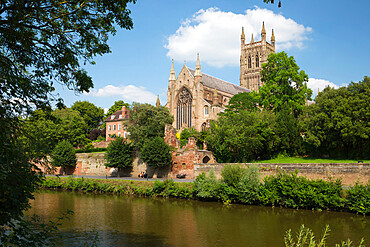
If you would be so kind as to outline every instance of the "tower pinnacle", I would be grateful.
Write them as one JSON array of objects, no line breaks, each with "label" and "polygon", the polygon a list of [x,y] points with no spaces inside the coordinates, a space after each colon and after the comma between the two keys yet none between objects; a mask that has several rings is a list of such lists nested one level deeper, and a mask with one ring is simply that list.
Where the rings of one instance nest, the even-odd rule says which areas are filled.
[{"label": "tower pinnacle", "polygon": [[195,76],[202,76],[201,68],[200,63],[199,57],[199,53],[197,53],[197,63],[195,67]]},{"label": "tower pinnacle", "polygon": [[251,39],[251,43],[253,43],[254,42],[253,33],[252,34]]},{"label": "tower pinnacle", "polygon": [[241,39],[245,39],[244,28],[243,26],[242,29]]},{"label": "tower pinnacle", "polygon": [[261,34],[266,34],[265,25],[264,26],[264,22],[263,20],[263,25],[262,29]]},{"label": "tower pinnacle", "polygon": [[160,102],[159,95],[157,95],[156,106],[157,108],[160,107]]},{"label": "tower pinnacle", "polygon": [[272,45],[275,45],[275,38],[274,33],[274,29],[272,29],[272,33],[271,40]]},{"label": "tower pinnacle", "polygon": [[176,77],[174,67],[173,59],[172,58],[172,63],[170,73],[169,81],[175,81],[176,79]]}]

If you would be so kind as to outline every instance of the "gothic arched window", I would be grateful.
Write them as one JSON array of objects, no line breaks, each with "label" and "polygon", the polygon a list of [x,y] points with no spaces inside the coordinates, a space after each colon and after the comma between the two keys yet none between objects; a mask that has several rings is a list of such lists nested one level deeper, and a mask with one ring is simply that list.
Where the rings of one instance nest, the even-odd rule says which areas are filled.
[{"label": "gothic arched window", "polygon": [[201,131],[205,131],[207,128],[207,124],[205,121],[201,126]]},{"label": "gothic arched window", "polygon": [[259,67],[259,57],[257,53],[256,58],[256,67]]},{"label": "gothic arched window", "polygon": [[185,87],[183,87],[180,91],[178,95],[177,108],[177,112],[176,125],[177,129],[181,129],[183,126],[191,128],[191,125],[192,110],[191,108],[192,100],[192,96],[190,91]]},{"label": "gothic arched window", "polygon": [[249,54],[248,61],[248,68],[251,68],[251,56]]},{"label": "gothic arched window", "polygon": [[209,108],[210,107],[206,106],[204,108],[204,115],[209,115]]}]

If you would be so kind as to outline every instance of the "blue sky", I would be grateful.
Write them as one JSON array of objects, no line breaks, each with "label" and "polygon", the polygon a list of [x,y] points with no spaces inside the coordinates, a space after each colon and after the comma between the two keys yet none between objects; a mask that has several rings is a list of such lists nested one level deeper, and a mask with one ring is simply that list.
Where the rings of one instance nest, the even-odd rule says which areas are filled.
[{"label": "blue sky", "polygon": [[356,82],[363,79],[365,75],[370,76],[370,14],[370,0],[347,1],[341,0],[332,1],[312,0],[283,0],[281,9],[277,7],[278,0],[273,4],[266,4],[261,0],[224,1],[190,0],[138,0],[135,5],[129,5],[134,25],[133,30],[118,30],[117,34],[109,39],[112,53],[96,58],[96,65],[86,65],[85,68],[93,79],[94,89],[88,94],[77,94],[60,86],[56,89],[69,108],[77,100],[87,100],[102,108],[108,108],[117,100],[128,102],[154,103],[158,94],[163,106],[166,102],[169,72],[172,58],[174,59],[175,70],[178,74],[186,59],[187,66],[195,68],[196,53],[199,52],[203,72],[239,85],[239,73],[240,39],[241,27],[244,26],[246,34],[246,41],[250,41],[251,32],[259,40],[259,34],[264,20],[268,39],[271,35],[271,29],[274,28],[278,51],[286,51],[308,75],[310,79],[309,85],[316,94],[317,89],[330,85],[336,87],[346,85],[352,81]]}]

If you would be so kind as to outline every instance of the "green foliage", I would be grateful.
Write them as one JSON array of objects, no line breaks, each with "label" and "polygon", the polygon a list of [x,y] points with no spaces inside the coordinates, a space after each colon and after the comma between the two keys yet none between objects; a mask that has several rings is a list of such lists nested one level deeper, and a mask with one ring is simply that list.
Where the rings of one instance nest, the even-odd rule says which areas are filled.
[{"label": "green foliage", "polygon": [[101,108],[94,105],[94,104],[87,101],[77,101],[72,105],[71,109],[79,112],[81,117],[82,117],[87,125],[87,130],[86,134],[89,134],[91,130],[98,127],[104,116],[104,110]]},{"label": "green foliage", "polygon": [[274,130],[274,121],[275,117],[273,113],[265,111],[265,112],[258,111],[254,112],[244,110],[237,113],[230,112],[226,114],[222,114],[217,121],[211,122],[211,126],[206,136],[206,140],[209,150],[213,151],[218,162],[225,163],[229,163],[246,162],[259,159],[265,159],[270,157],[274,149],[274,144],[276,137]]},{"label": "green foliage", "polygon": [[70,167],[75,166],[77,161],[75,153],[75,149],[73,147],[68,141],[65,140],[58,143],[51,154],[52,162],[54,166],[66,167]]},{"label": "green foliage", "polygon": [[219,194],[220,184],[215,175],[213,170],[211,170],[207,176],[204,172],[197,176],[198,177],[194,180],[195,192],[197,197],[204,200],[217,200]]},{"label": "green foliage", "polygon": [[265,84],[258,90],[263,108],[268,110],[272,110],[276,112],[280,111],[283,107],[291,110],[296,118],[302,114],[307,99],[311,100],[312,90],[307,87],[308,77],[303,70],[299,71],[299,68],[292,56],[289,57],[285,52],[281,52],[277,53],[271,53],[268,58],[266,63],[261,65],[263,69],[261,72],[261,81]]},{"label": "green foliage", "polygon": [[342,185],[341,180],[332,181],[314,180],[310,180],[304,177],[298,176],[297,172],[295,173],[287,173],[279,170],[276,176],[271,175],[264,178],[264,184],[261,188],[260,193],[260,200],[263,205],[277,205],[290,208],[321,209],[331,209],[336,210],[344,207],[345,200],[342,195]]},{"label": "green foliage", "polygon": [[189,128],[185,128],[181,131],[180,138],[180,145],[181,147],[185,146],[188,142],[188,140],[190,137],[194,137],[196,139],[198,148],[201,149],[203,148],[204,135],[203,132],[199,132],[193,127]]},{"label": "green foliage", "polygon": [[293,113],[288,109],[283,107],[280,111],[276,113],[276,121],[274,129],[276,134],[277,139],[275,143],[275,154],[285,154],[291,156],[295,156],[304,154],[305,152],[303,140],[300,133],[302,129],[301,125],[298,119],[294,117]]},{"label": "green foliage", "polygon": [[334,89],[329,87],[325,88],[324,91],[319,93],[315,100],[316,104],[309,105],[304,121],[305,131],[305,141],[313,146],[315,151],[321,154],[330,154],[330,156],[335,157],[341,154],[345,157],[350,158],[370,159],[370,113],[370,106],[368,102],[370,101],[370,78],[365,76],[364,80],[357,83],[352,83],[347,87],[342,87],[338,89]]},{"label": "green foliage", "polygon": [[243,167],[243,166],[238,164],[232,165],[226,165],[221,171],[222,181],[224,183],[222,187],[222,195],[223,201],[237,201],[249,204],[253,204],[258,202],[258,194],[260,186],[259,173],[258,167],[254,166]]},{"label": "green foliage", "polygon": [[[296,241],[292,235],[291,229],[289,229],[286,233],[284,238],[284,242],[286,247],[301,247],[305,246],[310,247],[326,247],[327,245],[326,241],[329,235],[330,229],[328,224],[325,228],[324,227],[323,233],[320,239],[316,240],[315,241],[315,236],[312,230],[311,229],[306,227],[302,224],[299,230],[296,235]],[[343,241],[339,244],[335,244],[335,247],[349,247],[353,246],[352,241],[348,239],[347,241]],[[364,247],[364,241],[362,238],[358,246],[359,247]]]},{"label": "green foliage", "polygon": [[260,100],[259,95],[257,92],[253,91],[248,93],[246,92],[239,93],[233,96],[230,100],[226,108],[225,112],[237,112],[245,110],[252,111],[256,111],[260,108],[258,108]]},{"label": "green foliage", "polygon": [[165,142],[163,138],[159,137],[155,137],[155,138],[148,140],[144,145],[140,154],[140,156],[144,162],[145,162],[150,166],[157,167],[161,167],[170,165],[172,160],[172,156],[170,152],[170,148],[168,144],[166,143]]},{"label": "green foliage", "polygon": [[50,154],[57,144],[59,142],[63,140],[67,140],[74,146],[84,145],[88,140],[85,135],[87,126],[83,119],[77,111],[66,108],[61,110],[57,109],[52,112],[37,110],[33,112],[31,117],[25,120],[22,129],[23,136],[23,140],[29,152],[35,153],[39,156]]},{"label": "green foliage", "polygon": [[128,130],[130,133],[130,140],[132,140],[137,148],[140,150],[142,149],[145,142],[150,139],[157,137],[164,137],[164,130],[166,124],[172,124],[174,118],[170,114],[167,107],[162,106],[158,107],[148,104],[134,104],[132,114],[131,113],[132,124],[129,125]]},{"label": "green foliage", "polygon": [[24,210],[29,207],[29,199],[34,198],[32,193],[42,179],[42,175],[37,173],[38,170],[32,161],[37,161],[33,155],[26,151],[26,150],[18,138],[20,134],[20,122],[18,119],[4,118],[0,118],[0,226],[7,223],[12,219],[19,219],[22,215]]},{"label": "green foliage", "polygon": [[[0,114],[0,224],[6,223],[12,218],[18,218],[27,206],[39,178],[31,159],[37,156],[41,158],[52,150],[58,141],[54,141],[52,132],[42,133],[49,127],[46,123],[36,128],[23,126],[16,118],[30,112],[33,108],[42,109],[50,107],[50,101],[49,97],[55,89],[53,85],[59,83],[79,93],[88,91],[93,86],[92,79],[81,66],[81,62],[87,62],[94,63],[93,57],[111,52],[108,45],[108,35],[116,33],[116,27],[131,29],[133,25],[127,5],[136,0],[98,1],[89,0],[79,4],[69,0],[61,2],[50,0],[40,1],[36,0],[22,1],[12,1],[6,0],[1,2],[0,9],[1,16],[0,29],[0,93],[1,97]],[[67,128],[67,136],[57,140],[70,140],[76,137],[76,145],[83,143],[84,136],[69,133],[81,124],[77,123],[74,127]],[[30,142],[19,141],[19,132],[35,134]],[[40,142],[32,145],[32,141],[38,140],[40,136]],[[58,104],[61,109],[63,104]],[[60,133],[59,129],[54,132]],[[49,142],[54,145],[48,146]],[[46,142],[41,141],[43,137]]]},{"label": "green foliage", "polygon": [[121,137],[116,137],[113,141],[112,140],[108,146],[107,151],[105,156],[107,161],[106,166],[111,167],[121,168],[130,167],[132,166],[133,158],[133,149],[131,143],[127,143],[126,139],[125,139]]},{"label": "green foliage", "polygon": [[346,190],[346,197],[347,205],[349,209],[350,210],[357,213],[365,215],[370,215],[370,182],[367,183],[369,184],[365,185],[364,185],[357,183],[352,187]]}]

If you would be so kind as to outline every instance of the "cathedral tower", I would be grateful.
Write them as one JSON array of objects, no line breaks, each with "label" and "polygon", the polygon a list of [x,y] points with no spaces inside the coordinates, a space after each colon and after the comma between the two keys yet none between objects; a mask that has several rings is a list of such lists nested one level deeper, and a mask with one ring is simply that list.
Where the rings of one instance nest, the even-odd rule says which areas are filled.
[{"label": "cathedral tower", "polygon": [[258,91],[261,86],[260,72],[262,69],[262,64],[267,62],[267,59],[270,53],[275,53],[275,39],[274,32],[272,29],[271,43],[266,42],[266,33],[264,21],[261,32],[261,41],[254,41],[252,33],[251,42],[246,44],[245,39],[244,29],[242,26],[241,43],[240,70],[240,86],[241,86],[250,90]]}]

